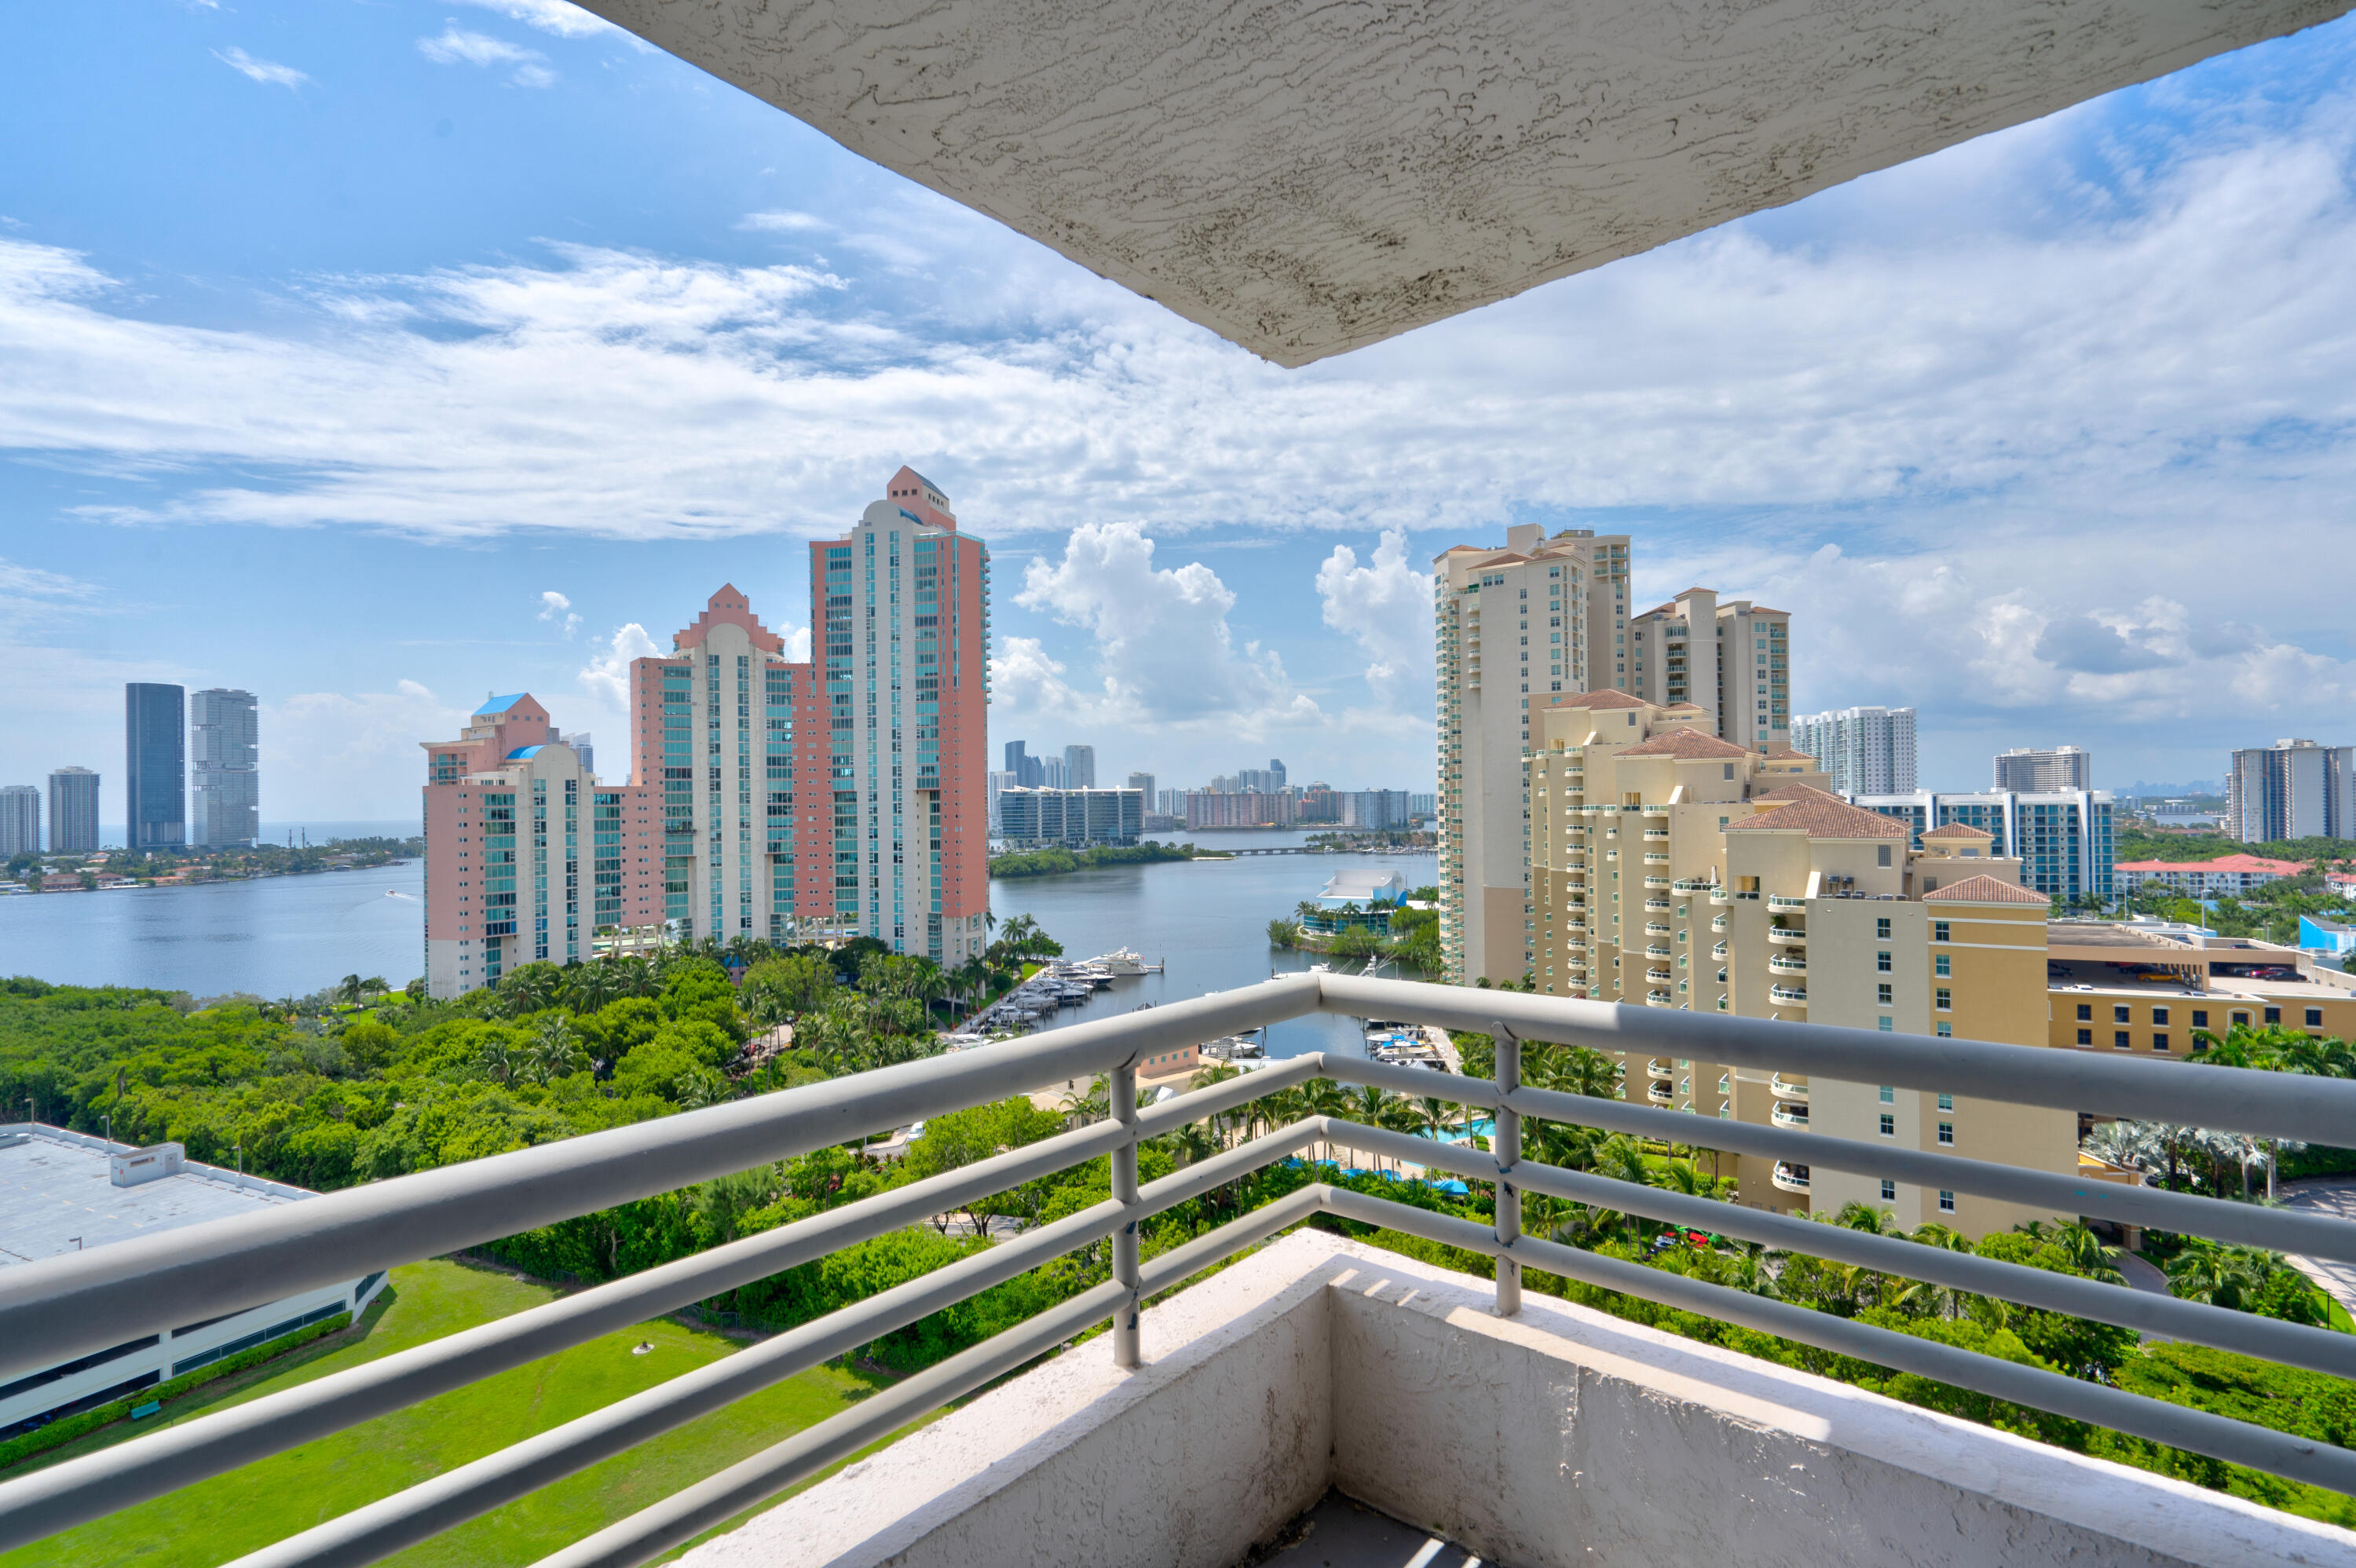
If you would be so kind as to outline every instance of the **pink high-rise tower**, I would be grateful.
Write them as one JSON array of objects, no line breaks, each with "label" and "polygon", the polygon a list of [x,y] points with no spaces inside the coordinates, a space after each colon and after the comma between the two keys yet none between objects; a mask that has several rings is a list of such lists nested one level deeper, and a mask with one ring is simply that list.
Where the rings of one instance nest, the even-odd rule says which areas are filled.
[{"label": "pink high-rise tower", "polygon": [[598,784],[528,693],[491,699],[455,742],[427,742],[427,977],[433,996],[458,996],[528,962],[574,960],[667,930],[673,938],[756,936],[780,943],[862,935],[955,967],[986,945],[988,549],[960,531],[940,490],[905,466],[845,538],[810,544],[812,660],[793,662],[737,588],[723,584],[667,654],[635,660],[631,677],[632,776],[628,784]]}]

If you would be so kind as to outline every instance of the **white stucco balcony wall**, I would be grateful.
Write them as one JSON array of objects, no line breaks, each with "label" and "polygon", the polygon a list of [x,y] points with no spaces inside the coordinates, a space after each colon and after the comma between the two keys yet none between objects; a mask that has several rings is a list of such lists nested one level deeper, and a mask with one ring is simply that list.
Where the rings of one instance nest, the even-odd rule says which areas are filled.
[{"label": "white stucco balcony wall", "polygon": [[1075,1349],[685,1556],[691,1568],[838,1568],[1068,1564],[1075,1568],[1226,1568],[1332,1486],[1511,1568],[1663,1563],[1866,1565],[2070,1562],[2074,1564],[2356,1564],[2356,1535],[2165,1478],[2070,1454],[1533,1295],[1516,1320],[1493,1316],[1489,1284],[1314,1232],[1299,1232],[1145,1312],[1143,1369],[1119,1373],[1102,1338]]}]

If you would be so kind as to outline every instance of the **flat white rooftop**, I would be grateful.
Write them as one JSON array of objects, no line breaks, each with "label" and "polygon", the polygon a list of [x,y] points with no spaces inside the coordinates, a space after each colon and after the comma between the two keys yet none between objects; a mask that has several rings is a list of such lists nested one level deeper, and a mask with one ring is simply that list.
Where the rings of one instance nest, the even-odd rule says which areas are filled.
[{"label": "flat white rooftop", "polygon": [[51,1127],[17,1124],[0,1125],[0,1268],[298,1200],[314,1195],[303,1189],[192,1163],[180,1174],[160,1177],[133,1188],[112,1185],[111,1157],[134,1147]]}]

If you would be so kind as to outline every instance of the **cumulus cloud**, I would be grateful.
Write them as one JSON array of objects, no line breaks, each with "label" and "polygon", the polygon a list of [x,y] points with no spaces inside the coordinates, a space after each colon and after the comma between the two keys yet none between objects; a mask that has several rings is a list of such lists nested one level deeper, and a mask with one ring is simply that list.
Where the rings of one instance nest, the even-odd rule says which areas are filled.
[{"label": "cumulus cloud", "polygon": [[2062,615],[2046,623],[2033,645],[2035,656],[2065,671],[2098,675],[2107,675],[2173,667],[2183,662],[2151,643],[2141,627],[2115,625],[2090,613]]},{"label": "cumulus cloud", "polygon": [[556,624],[568,639],[575,634],[582,623],[582,618],[572,610],[572,603],[566,595],[555,591],[545,591],[541,594],[541,607],[536,618],[541,621]]},{"label": "cumulus cloud", "polygon": [[1406,534],[1398,530],[1384,531],[1368,565],[1359,566],[1355,549],[1337,544],[1316,573],[1315,585],[1323,603],[1323,624],[1353,638],[1369,657],[1364,678],[1385,709],[1421,703],[1430,692],[1433,652],[1430,578],[1408,563]]},{"label": "cumulus cloud", "polygon": [[537,51],[450,24],[440,36],[418,39],[418,48],[429,59],[441,64],[466,64],[479,67],[513,66],[510,80],[520,86],[539,88],[552,85],[557,77],[545,64],[546,57]]},{"label": "cumulus cloud", "polygon": [[834,526],[905,456],[913,427],[955,452],[960,507],[982,529],[1060,531],[1107,514],[1135,518],[1165,538],[1206,526],[1410,530],[1488,538],[1515,508],[1873,507],[1876,523],[1998,493],[2036,501],[2058,519],[2225,517],[2260,487],[2283,522],[2312,518],[2356,484],[2356,272],[2331,261],[2356,250],[2345,126],[2254,137],[2207,158],[2148,169],[2130,211],[2107,199],[2083,219],[2025,231],[1967,211],[1928,237],[1781,244],[1760,224],[1733,226],[1300,373],[1280,372],[1100,281],[1077,278],[970,215],[926,208],[929,274],[918,282],[554,247],[551,260],[311,285],[307,323],[226,332],[144,320],[131,295],[81,256],[17,240],[0,247],[0,443],[123,464],[234,465],[269,483],[188,489],[151,513],[220,521],[335,523],[460,536],[531,527],[637,538]]},{"label": "cumulus cloud", "polygon": [[389,691],[300,693],[263,704],[259,717],[260,764],[267,793],[264,811],[274,810],[269,802],[336,802],[340,810],[355,819],[412,818],[418,810],[418,743],[457,734],[466,716],[464,707],[444,701],[423,683],[402,677]]},{"label": "cumulus cloud", "polygon": [[1099,683],[1085,691],[1062,684],[1062,670],[1033,643],[1005,665],[1010,689],[1032,689],[1059,710],[1098,722],[1208,730],[1257,737],[1277,728],[1318,722],[1323,717],[1312,699],[1295,690],[1277,653],[1254,641],[1237,646],[1226,619],[1236,598],[1213,570],[1197,560],[1173,570],[1154,565],[1156,545],[1136,523],[1087,524],[1070,532],[1060,560],[1034,560],[1027,567],[1015,603],[1085,631],[1092,637]]},{"label": "cumulus cloud", "polygon": [[217,59],[253,81],[295,89],[312,81],[306,73],[294,68],[253,57],[241,48],[231,46],[211,51]]},{"label": "cumulus cloud", "polygon": [[626,715],[630,709],[630,672],[634,659],[655,656],[662,652],[641,624],[633,622],[619,627],[580,671],[579,683],[599,707],[618,715]]}]

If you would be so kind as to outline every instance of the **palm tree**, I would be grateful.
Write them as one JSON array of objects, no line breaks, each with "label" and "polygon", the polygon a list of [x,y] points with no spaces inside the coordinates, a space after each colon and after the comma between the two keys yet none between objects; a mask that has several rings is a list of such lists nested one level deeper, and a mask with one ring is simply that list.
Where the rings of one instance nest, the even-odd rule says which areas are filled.
[{"label": "palm tree", "polygon": [[366,982],[355,972],[344,977],[336,987],[336,995],[339,999],[356,1004],[360,1000]]},{"label": "palm tree", "polygon": [[559,1012],[543,1017],[538,1028],[533,1042],[526,1056],[535,1081],[543,1084],[578,1070],[586,1059],[568,1019]]},{"label": "palm tree", "polygon": [[489,1077],[505,1086],[512,1082],[518,1063],[515,1055],[503,1039],[494,1038],[483,1043],[478,1052],[478,1063]]}]

